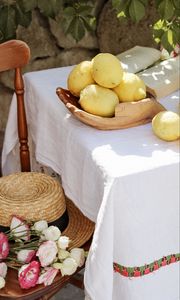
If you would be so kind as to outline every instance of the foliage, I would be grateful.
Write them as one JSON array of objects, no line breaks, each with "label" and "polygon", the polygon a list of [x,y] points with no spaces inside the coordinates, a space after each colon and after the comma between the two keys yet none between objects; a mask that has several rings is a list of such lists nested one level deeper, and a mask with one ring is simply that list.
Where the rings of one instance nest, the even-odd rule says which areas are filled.
[{"label": "foliage", "polygon": [[18,25],[21,25],[27,28],[30,24],[32,19],[32,9],[38,9],[43,16],[56,20],[63,29],[66,34],[70,34],[74,37],[76,41],[80,40],[85,34],[86,30],[90,31],[91,30],[95,29],[95,19],[93,15],[93,1],[87,1],[81,0],[77,1],[69,0],[15,0],[0,0],[0,41],[2,42],[16,37],[16,30]]},{"label": "foliage", "polygon": [[[176,44],[180,43],[180,4],[179,0],[154,0],[159,17],[155,24],[151,24],[153,31],[153,36],[156,42],[163,45],[162,46],[170,52],[174,49]],[[138,22],[143,19],[148,9],[148,6],[150,1],[146,0],[112,0],[113,7],[116,9],[117,15],[119,19],[124,18],[131,18],[134,22]]]},{"label": "foliage", "polygon": [[[37,8],[44,17],[55,19],[63,29],[66,34],[70,34],[77,41],[81,40],[86,31],[96,30],[96,20],[94,14],[95,0],[77,0],[79,1],[68,0],[0,0],[0,42],[16,37],[16,30],[18,25],[28,27],[32,19],[32,10]],[[159,18],[155,24],[151,24],[154,38],[157,43],[161,43],[166,50],[171,51],[180,40],[180,4],[179,0],[154,0],[159,17]],[[112,0],[112,4],[117,13],[117,16],[120,21],[125,18],[130,18],[132,21],[137,22],[141,21],[147,12],[150,0]]]}]

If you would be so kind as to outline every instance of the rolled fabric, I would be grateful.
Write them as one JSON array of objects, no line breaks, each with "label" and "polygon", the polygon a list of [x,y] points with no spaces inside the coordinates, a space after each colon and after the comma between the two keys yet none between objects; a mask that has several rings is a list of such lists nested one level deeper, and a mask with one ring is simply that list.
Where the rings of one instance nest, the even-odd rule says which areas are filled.
[{"label": "rolled fabric", "polygon": [[179,89],[179,62],[180,64],[179,58],[180,56],[176,56],[176,57],[165,60],[156,65],[141,72],[137,75],[144,81],[145,84],[153,90],[158,100],[159,99],[169,95],[170,94]]},{"label": "rolled fabric", "polygon": [[115,56],[121,61],[124,71],[126,71],[132,73],[137,73],[143,70],[144,70],[155,63],[160,60],[161,56],[161,51],[158,50],[154,48],[148,47],[136,46],[124,52],[117,55]]}]

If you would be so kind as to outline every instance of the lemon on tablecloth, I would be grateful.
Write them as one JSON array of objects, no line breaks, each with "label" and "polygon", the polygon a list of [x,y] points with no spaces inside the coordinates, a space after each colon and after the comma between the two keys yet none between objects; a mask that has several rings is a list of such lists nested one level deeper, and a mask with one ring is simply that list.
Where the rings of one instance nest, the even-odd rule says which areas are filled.
[{"label": "lemon on tablecloth", "polygon": [[163,111],[161,112],[160,112],[153,118],[152,123],[152,129],[156,136],[163,140],[168,141],[172,141],[177,140],[180,136],[180,118],[178,114],[174,112],[170,111]]}]

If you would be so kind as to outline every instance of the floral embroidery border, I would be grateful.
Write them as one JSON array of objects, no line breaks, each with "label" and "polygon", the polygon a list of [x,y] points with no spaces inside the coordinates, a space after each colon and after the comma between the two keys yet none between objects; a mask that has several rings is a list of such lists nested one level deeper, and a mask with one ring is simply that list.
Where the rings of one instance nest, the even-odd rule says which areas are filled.
[{"label": "floral embroidery border", "polygon": [[142,266],[132,267],[126,267],[114,262],[113,265],[114,272],[120,273],[122,276],[129,277],[138,277],[146,275],[158,270],[160,268],[164,266],[166,266],[176,262],[180,261],[180,253],[176,254],[172,254],[159,259],[149,264],[146,264]]}]

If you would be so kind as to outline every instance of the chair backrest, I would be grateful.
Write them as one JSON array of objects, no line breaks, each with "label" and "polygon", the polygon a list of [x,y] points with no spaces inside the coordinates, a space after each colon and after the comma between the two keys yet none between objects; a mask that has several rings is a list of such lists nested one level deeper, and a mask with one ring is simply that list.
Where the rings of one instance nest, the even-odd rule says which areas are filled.
[{"label": "chair backrest", "polygon": [[18,40],[11,40],[4,43],[0,44],[0,72],[9,70],[13,69],[15,70],[14,77],[14,85],[15,91],[17,98],[17,110],[18,132],[20,147],[20,155],[21,171],[30,171],[30,159],[28,143],[28,134],[26,116],[24,101],[24,86],[23,79],[21,71],[21,68],[25,66],[29,62],[30,56],[30,50],[28,46],[25,42]]}]

